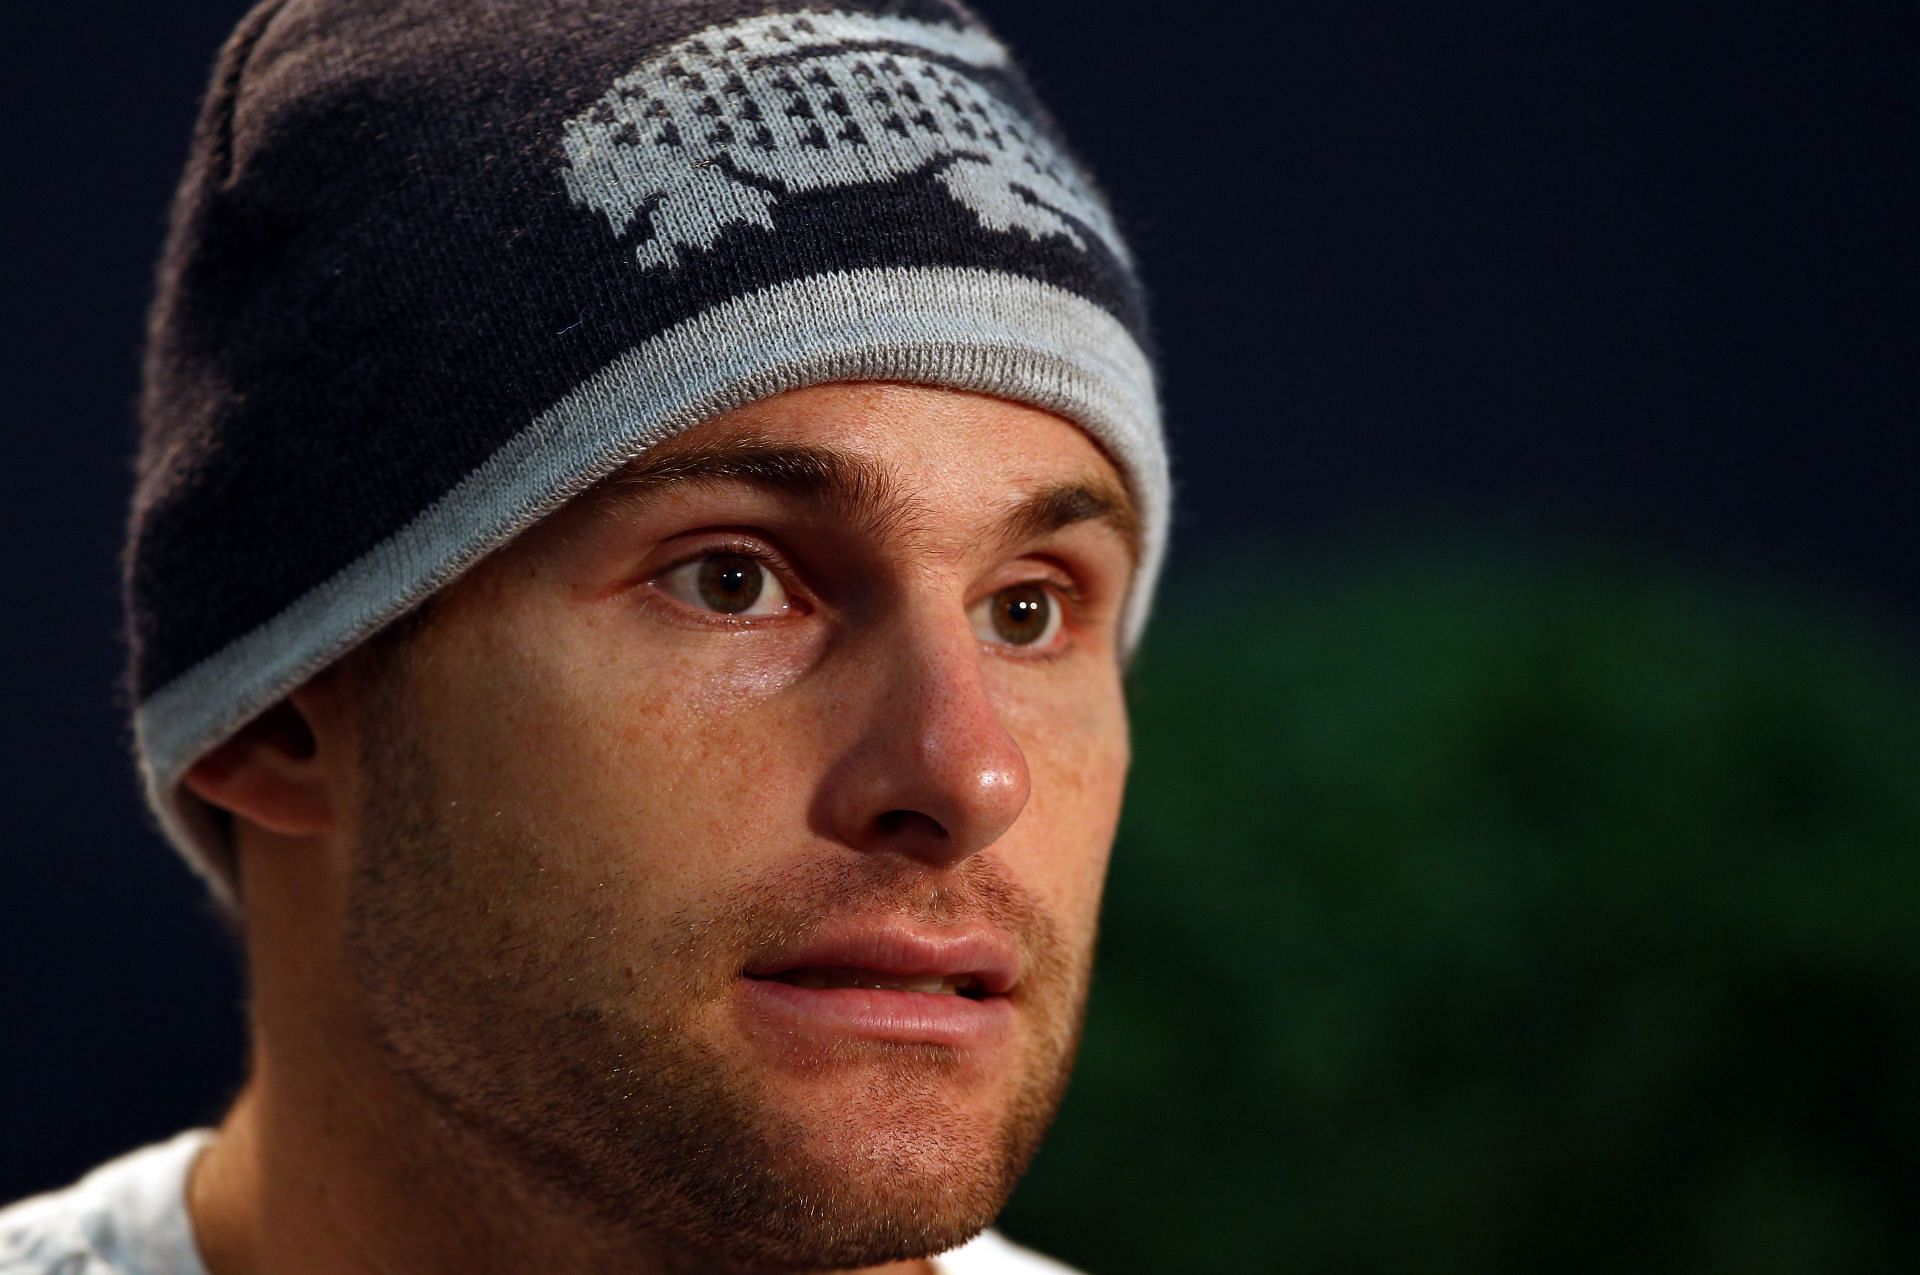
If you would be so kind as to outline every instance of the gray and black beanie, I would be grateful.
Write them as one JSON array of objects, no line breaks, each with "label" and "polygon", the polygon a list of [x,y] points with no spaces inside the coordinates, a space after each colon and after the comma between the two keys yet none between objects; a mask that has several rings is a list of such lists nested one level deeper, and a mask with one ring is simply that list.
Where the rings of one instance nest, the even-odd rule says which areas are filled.
[{"label": "gray and black beanie", "polygon": [[712,415],[795,386],[880,378],[988,392],[1073,419],[1112,456],[1144,513],[1145,556],[1122,622],[1125,650],[1137,643],[1164,553],[1171,487],[1138,277],[1112,216],[1001,43],[960,5],[942,0],[266,0],[248,12],[221,50],[194,131],[158,273],[143,367],[142,439],[125,566],[136,749],[147,793],[167,836],[235,907],[227,831],[178,781],[193,762],[312,675],[542,517],[655,444]]}]

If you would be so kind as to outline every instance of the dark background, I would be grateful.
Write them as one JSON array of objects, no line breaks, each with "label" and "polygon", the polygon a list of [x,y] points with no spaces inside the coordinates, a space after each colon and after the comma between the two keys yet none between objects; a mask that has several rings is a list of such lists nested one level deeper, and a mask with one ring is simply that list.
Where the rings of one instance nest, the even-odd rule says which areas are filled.
[{"label": "dark background", "polygon": [[[1139,683],[1140,764],[1120,847],[1083,1077],[1007,1228],[1098,1270],[1249,1269],[1894,1269],[1920,1252],[1910,1220],[1920,1061],[1914,652],[1920,595],[1913,459],[1914,16],[1893,6],[1193,5],[982,2],[1121,209],[1154,294],[1181,516]],[[212,57],[244,5],[64,3],[8,15],[6,312],[9,850],[0,862],[0,1200],[56,1185],[118,1151],[216,1117],[239,1077],[239,984],[224,940],[139,804],[119,702],[116,574],[142,321],[170,193]]]}]

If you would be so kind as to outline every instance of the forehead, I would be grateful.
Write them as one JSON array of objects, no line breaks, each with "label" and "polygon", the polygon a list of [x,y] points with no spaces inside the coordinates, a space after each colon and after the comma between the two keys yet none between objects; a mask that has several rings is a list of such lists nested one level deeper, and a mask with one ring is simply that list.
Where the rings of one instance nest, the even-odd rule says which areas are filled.
[{"label": "forehead", "polygon": [[819,385],[778,395],[709,419],[637,457],[576,502],[585,517],[612,512],[663,490],[735,483],[802,501],[875,532],[999,522],[1003,531],[1035,534],[1080,522],[1098,522],[1117,534],[1136,563],[1141,549],[1139,516],[1121,473],[1091,436],[1066,419],[1035,408],[977,393],[892,383]]},{"label": "forehead", "polygon": [[821,447],[871,460],[904,479],[938,474],[1006,480],[1048,474],[1064,466],[1091,466],[1118,481],[1118,473],[1094,440],[1072,422],[1038,408],[981,393],[891,382],[812,385],[756,401],[702,422],[628,464],[622,474],[646,470],[654,457],[750,438]]}]

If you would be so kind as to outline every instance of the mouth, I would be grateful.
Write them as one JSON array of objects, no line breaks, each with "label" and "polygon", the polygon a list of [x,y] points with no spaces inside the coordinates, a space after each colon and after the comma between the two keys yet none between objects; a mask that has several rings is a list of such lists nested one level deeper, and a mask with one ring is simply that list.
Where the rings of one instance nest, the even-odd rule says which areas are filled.
[{"label": "mouth", "polygon": [[1021,976],[1017,950],[1003,934],[987,929],[940,930],[902,927],[896,923],[851,923],[834,927],[788,949],[767,954],[750,962],[741,972],[742,1004],[753,1026],[771,1029],[777,1039],[809,1038],[820,1041],[849,1038],[983,1049],[998,1043],[1010,1029],[1015,991]]},{"label": "mouth", "polygon": [[989,995],[980,977],[974,973],[909,975],[893,974],[878,970],[851,968],[798,968],[770,974],[746,976],[810,990],[857,989],[904,992],[925,995],[957,996],[979,1001]]}]

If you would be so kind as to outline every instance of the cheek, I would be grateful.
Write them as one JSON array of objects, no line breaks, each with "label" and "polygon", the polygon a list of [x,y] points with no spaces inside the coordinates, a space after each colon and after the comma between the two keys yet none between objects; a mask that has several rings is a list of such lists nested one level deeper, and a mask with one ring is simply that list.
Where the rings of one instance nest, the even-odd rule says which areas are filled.
[{"label": "cheek", "polygon": [[1028,761],[1031,784],[1029,800],[1009,834],[1005,858],[1049,905],[1055,915],[1083,932],[1092,931],[1118,821],[1130,757],[1127,718],[1118,687],[1101,684],[1050,700],[1022,700],[1005,716]]},{"label": "cheek", "polygon": [[694,654],[609,631],[621,617],[598,617],[568,633],[547,630],[540,643],[493,640],[464,663],[487,670],[483,678],[441,688],[439,708],[456,729],[440,732],[445,784],[458,798],[495,811],[526,851],[546,855],[541,870],[624,884],[647,898],[653,908],[694,901],[715,878],[745,870],[755,850],[794,842],[806,798],[796,750],[782,750],[779,740],[817,738],[797,697],[780,696],[796,677],[792,660],[763,655],[747,643],[715,660],[710,646]]}]

